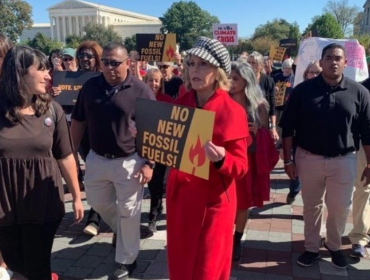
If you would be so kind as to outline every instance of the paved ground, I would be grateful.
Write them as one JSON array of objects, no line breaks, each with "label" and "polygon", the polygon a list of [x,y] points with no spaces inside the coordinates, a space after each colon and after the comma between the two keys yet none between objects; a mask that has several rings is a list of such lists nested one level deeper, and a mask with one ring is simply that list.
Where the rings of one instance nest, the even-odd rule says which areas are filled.
[{"label": "paved ground", "polygon": [[[348,269],[337,269],[331,264],[328,252],[323,248],[322,253],[322,259],[309,268],[302,268],[296,264],[296,259],[303,250],[303,237],[302,202],[300,194],[293,205],[286,205],[285,200],[288,189],[288,182],[281,169],[277,168],[271,176],[272,180],[271,200],[261,209],[255,209],[251,211],[250,218],[243,237],[244,243],[243,256],[241,260],[234,263],[230,280],[306,280],[311,279],[334,280],[370,280],[370,258],[359,260],[354,260],[349,257],[350,245],[348,238],[343,238],[344,249],[350,263]],[[91,238],[81,233],[85,224],[72,225],[72,212],[70,200],[70,195],[66,195],[66,204],[67,214],[62,223],[54,242],[52,260],[52,269],[60,275],[60,280],[89,279],[106,279],[115,271],[114,258],[114,250],[111,246],[112,233],[104,226],[102,231],[98,236]],[[165,215],[163,215],[158,227],[158,231],[154,236],[148,237],[145,231],[149,206],[149,195],[146,189],[142,210],[142,232],[141,249],[138,259],[138,268],[131,279],[168,279],[166,264],[166,232]],[[351,216],[346,227],[346,235],[352,229]]]}]

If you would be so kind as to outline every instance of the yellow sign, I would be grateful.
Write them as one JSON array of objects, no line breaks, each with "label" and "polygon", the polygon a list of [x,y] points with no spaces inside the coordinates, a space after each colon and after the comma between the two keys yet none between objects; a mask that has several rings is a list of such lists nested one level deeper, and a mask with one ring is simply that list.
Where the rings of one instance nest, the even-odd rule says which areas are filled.
[{"label": "yellow sign", "polygon": [[136,34],[136,42],[137,48],[141,61],[153,61],[174,62],[175,60],[176,46],[176,34]]},{"label": "yellow sign", "polygon": [[269,57],[274,61],[278,61],[282,62],[284,58],[284,53],[285,55],[286,48],[272,45],[270,48]]},{"label": "yellow sign", "polygon": [[210,163],[204,151],[204,144],[212,138],[215,113],[203,110],[144,99],[137,98],[135,106],[135,119],[137,130],[136,145],[140,156],[164,165],[175,168],[192,175],[208,180],[209,176]]}]

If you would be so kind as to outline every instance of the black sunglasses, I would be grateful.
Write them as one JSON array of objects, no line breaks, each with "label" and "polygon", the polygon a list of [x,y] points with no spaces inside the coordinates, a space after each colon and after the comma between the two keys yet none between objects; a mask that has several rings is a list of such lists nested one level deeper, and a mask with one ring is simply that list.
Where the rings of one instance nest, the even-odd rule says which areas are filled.
[{"label": "black sunglasses", "polygon": [[158,66],[159,69],[163,69],[161,68],[166,69],[167,69],[171,66],[167,65],[162,65]]},{"label": "black sunglasses", "polygon": [[80,53],[79,55],[78,53],[78,58],[82,59],[86,57],[89,59],[95,58],[95,55],[84,53]]},{"label": "black sunglasses", "polygon": [[104,65],[104,66],[108,67],[109,66],[115,67],[113,68],[117,67],[127,60],[128,59],[126,59],[122,61],[114,61],[105,59],[101,59],[101,61]]},{"label": "black sunglasses", "polygon": [[69,57],[64,57],[61,59],[65,62],[68,62],[73,60],[75,58]]}]

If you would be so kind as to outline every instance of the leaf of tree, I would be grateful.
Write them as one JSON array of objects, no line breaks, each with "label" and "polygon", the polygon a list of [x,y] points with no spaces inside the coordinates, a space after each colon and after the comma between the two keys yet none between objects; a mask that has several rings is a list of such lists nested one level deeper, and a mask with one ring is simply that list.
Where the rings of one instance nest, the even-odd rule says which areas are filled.
[{"label": "leaf of tree", "polygon": [[160,31],[163,33],[176,33],[177,41],[180,45],[180,50],[185,50],[190,48],[198,36],[206,36],[210,37],[212,33],[212,24],[220,22],[218,18],[203,10],[193,1],[186,2],[184,1],[180,1],[173,4],[164,14],[160,19],[162,22],[163,26]]},{"label": "leaf of tree", "polygon": [[32,18],[32,8],[27,2],[18,0],[9,1],[9,0],[0,1],[0,32],[6,36],[13,41],[16,41],[22,33],[24,29],[30,29],[33,23]]}]

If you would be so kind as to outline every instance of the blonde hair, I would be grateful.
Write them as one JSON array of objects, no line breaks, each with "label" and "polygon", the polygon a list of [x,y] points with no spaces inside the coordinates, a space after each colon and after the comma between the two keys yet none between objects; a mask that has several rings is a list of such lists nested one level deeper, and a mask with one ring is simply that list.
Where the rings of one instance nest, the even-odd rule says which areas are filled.
[{"label": "blonde hair", "polygon": [[164,81],[163,76],[160,70],[156,68],[151,68],[153,69],[148,70],[144,78],[144,81],[146,84],[150,77],[151,77],[155,74],[157,74],[159,75],[161,80],[160,83],[160,87],[158,91],[158,93],[165,94],[164,89],[165,91]]},{"label": "blonde hair", "polygon": [[307,80],[307,75],[311,67],[311,66],[316,65],[318,66],[318,68],[322,69],[320,65],[318,60],[313,60],[315,61],[311,61],[306,68],[303,74],[303,77],[304,81]]},{"label": "blonde hair", "polygon": [[[217,67],[216,84],[215,82],[214,89],[220,89],[225,91],[229,91],[230,87],[230,82],[228,76],[225,71],[225,70],[220,67]],[[184,80],[186,90],[188,91],[192,90],[189,74],[188,67],[189,69],[189,63],[192,56],[190,53],[189,55],[187,55],[183,64],[184,66],[184,70],[182,74],[183,82]]]}]

